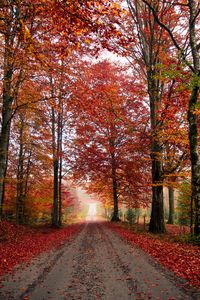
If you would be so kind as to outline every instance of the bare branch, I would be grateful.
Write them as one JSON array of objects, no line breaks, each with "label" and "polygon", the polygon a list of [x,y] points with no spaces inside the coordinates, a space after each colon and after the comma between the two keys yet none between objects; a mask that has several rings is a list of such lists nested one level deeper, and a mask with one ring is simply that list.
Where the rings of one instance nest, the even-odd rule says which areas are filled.
[{"label": "bare branch", "polygon": [[171,30],[165,24],[161,22],[155,10],[147,0],[142,0],[142,2],[146,4],[152,12],[155,19],[158,24],[167,31],[174,45],[180,53],[181,56],[184,61],[191,70],[193,73],[194,71],[194,69],[187,59],[183,49],[180,47],[173,34]]}]

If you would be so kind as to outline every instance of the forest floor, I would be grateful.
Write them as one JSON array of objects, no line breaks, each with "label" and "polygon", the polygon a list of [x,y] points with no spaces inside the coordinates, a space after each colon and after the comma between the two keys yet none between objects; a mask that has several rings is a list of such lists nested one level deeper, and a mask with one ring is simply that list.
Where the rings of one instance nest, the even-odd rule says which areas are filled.
[{"label": "forest floor", "polygon": [[[5,274],[2,278],[2,284],[0,292],[0,299],[9,300],[27,299],[34,300],[59,300],[63,299],[72,300],[80,299],[85,300],[92,300],[96,299],[109,300],[134,300],[158,299],[162,300],[185,299],[200,299],[200,290],[188,286],[187,282],[176,275],[153,258],[153,254],[148,255],[142,248],[138,241],[134,233],[115,225],[101,222],[88,222],[80,226],[70,227],[71,237],[64,241],[56,248],[52,248],[35,256],[28,265],[24,263],[18,266],[12,274]],[[151,247],[154,243],[153,239],[145,242]],[[65,235],[60,233],[60,240]],[[57,235],[53,238],[55,244]],[[163,246],[160,246],[158,250],[160,252]],[[184,260],[181,264],[185,264]],[[143,240],[147,237],[142,237]]]}]

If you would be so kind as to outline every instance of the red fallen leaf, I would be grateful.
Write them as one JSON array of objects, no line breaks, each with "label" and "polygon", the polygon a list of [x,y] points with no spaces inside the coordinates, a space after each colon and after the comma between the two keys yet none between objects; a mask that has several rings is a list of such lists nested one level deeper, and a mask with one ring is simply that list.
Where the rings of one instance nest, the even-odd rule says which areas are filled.
[{"label": "red fallen leaf", "polygon": [[141,248],[150,255],[158,261],[164,266],[172,270],[176,275],[185,279],[188,281],[189,285],[200,288],[200,274],[199,270],[200,262],[200,248],[197,246],[189,245],[178,243],[167,242],[156,238],[146,234],[139,234],[124,228],[112,223],[107,223],[108,227],[116,232],[132,244],[137,246]]},{"label": "red fallen leaf", "polygon": [[128,276],[124,279],[129,280],[133,279],[129,276]]},{"label": "red fallen leaf", "polygon": [[0,276],[6,273],[10,273],[16,265],[26,261],[28,262],[34,257],[38,255],[42,252],[50,250],[52,248],[60,246],[68,239],[72,236],[78,233],[81,229],[81,225],[79,224],[69,226],[61,229],[57,229],[49,228],[44,234],[43,229],[38,229],[34,230],[26,227],[17,225],[15,226],[5,221],[0,221],[0,235],[3,231],[3,235],[7,238],[2,241],[0,245],[0,249],[1,257],[3,258],[0,262]]}]

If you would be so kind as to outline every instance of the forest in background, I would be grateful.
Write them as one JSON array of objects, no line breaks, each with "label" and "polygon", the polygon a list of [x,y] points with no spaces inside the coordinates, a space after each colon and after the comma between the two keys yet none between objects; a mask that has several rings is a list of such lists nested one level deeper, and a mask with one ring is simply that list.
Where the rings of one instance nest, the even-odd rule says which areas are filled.
[{"label": "forest in background", "polygon": [[[106,208],[113,208],[112,221],[119,221],[119,206],[123,204],[130,209],[152,206],[149,229],[152,233],[165,233],[165,224],[163,200],[163,187],[168,187],[170,204],[169,223],[174,223],[174,211],[173,190],[187,188],[187,204],[189,208],[186,214],[190,218],[191,230],[196,235],[200,235],[200,172],[199,149],[199,89],[200,85],[199,32],[200,2],[193,0],[186,1],[144,0],[111,1],[55,1],[3,0],[0,5],[0,69],[1,83],[0,182],[0,202],[2,218],[13,217],[19,225],[26,223],[28,219],[47,214],[51,220],[53,226],[61,226],[64,211],[71,210],[78,205],[77,200],[63,184],[63,180],[69,180],[85,187],[88,192],[96,194]],[[119,62],[99,58],[103,49],[119,55]],[[121,64],[120,56],[127,59],[127,64]]]}]

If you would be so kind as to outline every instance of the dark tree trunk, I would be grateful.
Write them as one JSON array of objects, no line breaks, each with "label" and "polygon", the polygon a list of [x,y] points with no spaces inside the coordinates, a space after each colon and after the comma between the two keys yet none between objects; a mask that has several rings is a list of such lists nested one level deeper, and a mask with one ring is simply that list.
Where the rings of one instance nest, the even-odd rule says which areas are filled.
[{"label": "dark tree trunk", "polygon": [[167,223],[170,224],[174,224],[174,188],[172,187],[168,187],[169,204],[169,215]]},{"label": "dark tree trunk", "polygon": [[[61,133],[60,122],[60,112],[57,113],[57,121],[56,118],[56,111],[54,107],[55,106],[52,106],[51,111],[51,116],[52,120],[51,124],[52,128],[52,141],[53,163],[53,172],[54,176],[53,177],[53,200],[52,221],[52,226],[55,227],[60,227],[61,223],[61,214],[60,216],[61,210],[61,186],[62,180],[61,175],[59,170],[60,168],[60,163],[61,163],[59,158],[60,156],[60,137]],[[53,80],[54,79],[50,78],[51,94],[53,100],[54,98],[54,87]]]},{"label": "dark tree trunk", "polygon": [[159,86],[155,78],[156,74],[155,68],[153,69],[150,68],[147,73],[148,83],[148,92],[150,100],[150,113],[151,119],[152,141],[151,149],[152,171],[152,206],[150,222],[149,227],[149,231],[153,233],[164,233],[165,231],[164,215],[163,194],[163,167],[162,158],[163,156],[162,151],[162,147],[157,136],[157,131],[160,130],[159,126],[158,115],[158,111],[161,101],[158,88]]},{"label": "dark tree trunk", "polygon": [[3,206],[4,188],[4,184],[7,168],[7,163],[9,143],[10,131],[12,112],[12,108],[13,98],[11,94],[11,87],[13,72],[13,68],[12,59],[13,61],[11,50],[12,46],[8,37],[6,38],[5,39],[5,45],[4,64],[4,68],[3,91],[3,96],[2,115],[2,119],[0,137],[0,213],[1,211],[0,219],[2,216]]},{"label": "dark tree trunk", "polygon": [[193,209],[193,199],[191,195],[190,204],[190,234],[192,235],[194,233],[193,226],[193,220],[194,216]]},{"label": "dark tree trunk", "polygon": [[[189,100],[188,115],[189,131],[190,153],[191,164],[192,174],[192,201],[194,201],[194,231],[195,235],[200,235],[200,164],[198,138],[198,132],[197,117],[194,111],[195,105],[197,104],[199,95],[200,69],[200,56],[198,50],[197,35],[197,31],[200,28],[196,28],[197,16],[200,11],[196,12],[196,1],[192,0],[189,0],[188,3],[190,11],[189,27],[190,37],[190,45],[192,54],[194,69],[194,77],[192,90],[191,95]],[[197,8],[199,11],[199,6]]]},{"label": "dark tree trunk", "polygon": [[112,180],[113,196],[113,202],[114,206],[113,215],[111,220],[115,222],[116,222],[120,221],[119,217],[118,202],[118,198],[117,185],[116,168],[115,156],[113,152],[112,155]]},{"label": "dark tree trunk", "polygon": [[[192,200],[190,201],[194,202],[194,234],[199,236],[200,232],[200,162],[198,150],[198,134],[197,117],[193,112],[194,106],[196,103],[198,98],[199,88],[200,87],[193,87],[193,89],[189,104],[188,116],[189,130],[190,152],[191,163],[192,171]],[[199,79],[200,81],[200,77],[199,75]]]},{"label": "dark tree trunk", "polygon": [[54,175],[54,179],[53,190],[54,188],[53,197],[53,211],[52,222],[52,226],[57,227],[59,227],[59,214],[58,197],[59,193],[58,178],[59,162],[57,158],[55,158],[53,163]]},{"label": "dark tree trunk", "polygon": [[55,227],[59,227],[59,208],[58,204],[59,198],[58,200],[59,194],[59,184],[58,182],[59,162],[56,144],[56,132],[55,125],[56,127],[55,110],[53,106],[52,109],[52,141],[53,159],[53,175],[54,173],[53,182],[53,202],[52,221],[52,226]]},{"label": "dark tree trunk", "polygon": [[118,201],[117,186],[117,182],[115,178],[113,178],[113,197],[114,209],[112,219],[112,221],[120,221],[119,216],[118,205]]},{"label": "dark tree trunk", "polygon": [[30,172],[31,166],[32,150],[32,146],[31,144],[31,148],[29,152],[28,160],[27,164],[25,180],[23,181],[25,181],[24,186],[25,184],[24,188],[24,192],[25,198],[28,192],[28,187]]},{"label": "dark tree trunk", "polygon": [[24,126],[24,122],[23,118],[21,118],[19,142],[19,149],[18,164],[17,183],[17,189],[16,208],[16,220],[18,224],[23,224],[24,222],[24,195],[23,190],[24,181],[23,183],[24,177],[24,153],[23,136]]},{"label": "dark tree trunk", "polygon": [[58,196],[59,200],[59,226],[62,226],[62,159],[60,156],[59,165],[59,198]]},{"label": "dark tree trunk", "polygon": [[59,226],[62,226],[62,143],[63,125],[63,104],[61,100],[61,95],[59,98],[59,105],[60,111],[58,115],[58,146],[59,164],[59,193],[58,197],[59,201]]},{"label": "dark tree trunk", "polygon": [[156,156],[156,153],[160,153],[156,151],[156,152],[152,151],[152,156],[151,154],[152,160],[152,185],[153,183],[152,190],[152,206],[150,222],[149,227],[149,231],[153,233],[164,233],[165,231],[164,217],[163,198],[163,180],[162,163],[160,159],[160,156]]}]

